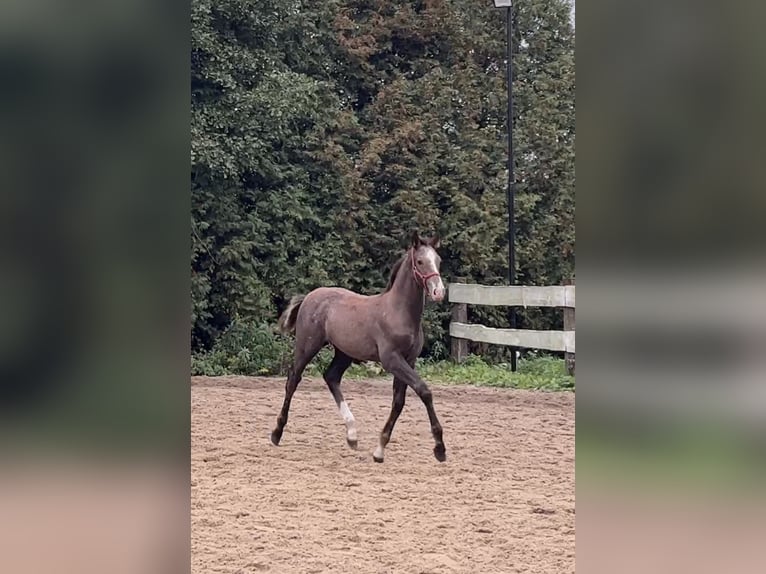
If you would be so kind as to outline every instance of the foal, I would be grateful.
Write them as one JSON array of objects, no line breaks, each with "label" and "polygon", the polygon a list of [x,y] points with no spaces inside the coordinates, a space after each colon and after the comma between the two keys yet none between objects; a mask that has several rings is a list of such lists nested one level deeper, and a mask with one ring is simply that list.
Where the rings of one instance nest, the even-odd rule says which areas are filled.
[{"label": "foal", "polygon": [[306,366],[325,344],[331,344],[335,350],[334,358],[324,374],[324,379],[337,404],[347,428],[347,443],[354,449],[357,445],[357,433],[354,417],[344,399],[340,386],[342,376],[352,362],[377,361],[393,376],[393,401],[390,415],[381,433],[373,458],[376,462],[383,462],[385,448],[404,405],[408,385],[419,396],[426,408],[435,442],[434,455],[438,461],[446,461],[446,451],[442,436],[442,429],[434,409],[431,391],[413,368],[423,346],[422,318],[426,291],[431,299],[438,302],[443,300],[445,289],[439,272],[440,258],[436,251],[439,245],[439,238],[422,238],[414,231],[409,249],[393,267],[387,288],[383,293],[367,297],[342,288],[317,288],[306,295],[294,296],[278,321],[282,332],[295,332],[295,352],[293,365],[288,374],[284,402],[271,437],[272,444],[279,445],[287,421],[291,400]]}]

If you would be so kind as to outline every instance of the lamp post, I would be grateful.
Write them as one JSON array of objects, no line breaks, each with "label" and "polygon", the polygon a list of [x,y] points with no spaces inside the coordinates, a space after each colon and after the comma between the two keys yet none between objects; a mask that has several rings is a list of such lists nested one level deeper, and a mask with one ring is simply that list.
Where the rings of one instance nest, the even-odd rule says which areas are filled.
[{"label": "lamp post", "polygon": [[[508,256],[508,277],[509,285],[515,285],[515,244],[514,205],[514,167],[513,144],[513,111],[512,88],[513,77],[512,58],[512,0],[493,0],[495,7],[505,9],[506,13],[506,52],[507,116],[508,160],[507,200],[508,204],[508,241],[509,245]],[[515,372],[517,368],[516,347],[511,347],[511,369]],[[511,307],[509,312],[510,326],[513,330],[516,326],[516,315],[515,308]]]}]

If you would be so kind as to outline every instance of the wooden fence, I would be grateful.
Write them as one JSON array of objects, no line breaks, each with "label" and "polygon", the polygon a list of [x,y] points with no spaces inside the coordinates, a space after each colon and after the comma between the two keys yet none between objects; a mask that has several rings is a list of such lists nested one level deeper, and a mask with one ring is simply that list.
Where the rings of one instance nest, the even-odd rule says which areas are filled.
[{"label": "wooden fence", "polygon": [[[568,371],[574,374],[575,352],[575,286],[486,286],[461,282],[448,284],[448,301],[453,304],[450,328],[452,358],[459,362],[468,354],[468,341],[564,352]],[[546,331],[519,329],[497,329],[467,322],[467,307],[469,305],[482,305],[533,307],[560,307],[564,309],[564,331]]]}]

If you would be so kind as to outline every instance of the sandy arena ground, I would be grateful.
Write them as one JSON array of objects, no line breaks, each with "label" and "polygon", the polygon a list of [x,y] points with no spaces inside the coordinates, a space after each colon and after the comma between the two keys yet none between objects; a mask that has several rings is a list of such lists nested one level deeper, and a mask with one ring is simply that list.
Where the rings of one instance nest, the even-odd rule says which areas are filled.
[{"label": "sandy arena ground", "polygon": [[345,443],[345,426],[322,379],[304,379],[296,393],[280,448],[270,445],[269,436],[284,397],[283,379],[234,377],[192,379],[191,513],[192,525],[192,573],[340,574],[564,573],[575,572],[575,399],[573,393],[549,393],[433,385],[435,407],[443,426],[448,462],[439,464],[432,455],[433,442],[424,406],[411,390],[382,464],[373,463],[371,454],[391,407],[390,381],[343,381],[343,391],[359,428],[359,450],[353,451]]}]

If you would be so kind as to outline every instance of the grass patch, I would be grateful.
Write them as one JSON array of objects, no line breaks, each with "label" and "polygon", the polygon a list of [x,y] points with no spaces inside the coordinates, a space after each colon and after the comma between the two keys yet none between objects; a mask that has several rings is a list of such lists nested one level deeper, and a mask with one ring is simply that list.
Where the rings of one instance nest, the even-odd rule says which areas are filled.
[{"label": "grass patch", "polygon": [[[470,356],[462,364],[456,364],[450,361],[435,361],[427,359],[419,359],[416,368],[421,377],[428,382],[455,384],[471,384],[479,386],[557,391],[564,390],[575,390],[575,377],[567,374],[563,360],[550,357],[536,357],[518,360],[516,373],[512,372],[508,363],[490,364],[478,356]],[[353,364],[346,372],[343,378],[354,379],[363,379],[381,377],[391,377],[376,363]],[[306,369],[307,376],[321,376],[332,360],[333,352],[329,349],[323,349]]]},{"label": "grass patch", "polygon": [[453,383],[508,388],[547,390],[552,391],[575,390],[575,377],[567,374],[564,361],[553,357],[539,357],[518,359],[516,372],[512,372],[509,363],[489,364],[480,357],[470,356],[462,364],[456,364],[449,361],[436,362],[425,360],[418,362],[417,369],[422,378],[429,382]]}]

